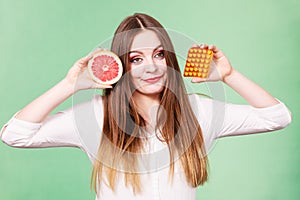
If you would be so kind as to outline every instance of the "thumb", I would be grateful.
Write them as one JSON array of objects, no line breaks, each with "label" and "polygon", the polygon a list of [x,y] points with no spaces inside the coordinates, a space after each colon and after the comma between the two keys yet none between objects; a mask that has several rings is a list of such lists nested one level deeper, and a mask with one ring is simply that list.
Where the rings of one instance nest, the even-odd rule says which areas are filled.
[{"label": "thumb", "polygon": [[112,88],[112,85],[108,84],[105,84],[95,83],[93,87],[94,88],[99,89],[103,89]]}]

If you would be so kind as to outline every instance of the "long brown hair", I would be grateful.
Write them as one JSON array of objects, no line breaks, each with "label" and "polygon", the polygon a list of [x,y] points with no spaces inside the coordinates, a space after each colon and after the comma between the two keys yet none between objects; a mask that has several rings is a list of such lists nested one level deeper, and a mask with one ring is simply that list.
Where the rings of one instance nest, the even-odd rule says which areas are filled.
[{"label": "long brown hair", "polygon": [[[160,95],[161,99],[160,104],[165,112],[164,116],[160,107],[157,113],[156,135],[159,140],[166,143],[168,146],[170,158],[170,164],[169,177],[174,177],[174,155],[180,155],[180,161],[185,173],[187,182],[193,187],[200,185],[207,181],[208,175],[207,171],[208,161],[204,145],[204,141],[200,126],[192,110],[186,91],[172,43],[166,31],[158,21],[151,17],[145,14],[135,14],[123,20],[116,31],[111,46],[111,50],[119,56],[123,64],[123,70],[124,74],[129,71],[129,53],[134,36],[141,31],[146,29],[154,31],[160,40],[163,48],[166,61],[168,68],[167,80],[164,88]],[[141,129],[146,123],[142,116],[138,113],[137,106],[131,97],[134,89],[130,80],[130,76],[123,75],[119,82],[111,89],[105,89],[103,96],[104,115],[103,134],[98,151],[97,158],[94,163],[92,174],[92,184],[97,194],[98,188],[103,180],[103,171],[105,172],[109,182],[108,185],[114,190],[116,181],[118,177],[118,173],[116,168],[121,168],[125,175],[124,176],[126,186],[131,185],[134,193],[140,193],[142,189],[139,174],[139,161],[136,155],[144,151],[144,142]]]}]

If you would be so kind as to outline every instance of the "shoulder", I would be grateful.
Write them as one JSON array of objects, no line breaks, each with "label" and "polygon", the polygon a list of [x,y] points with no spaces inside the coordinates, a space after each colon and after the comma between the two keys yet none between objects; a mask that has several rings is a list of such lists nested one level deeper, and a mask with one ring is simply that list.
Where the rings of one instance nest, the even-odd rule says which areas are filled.
[{"label": "shoulder", "polygon": [[204,95],[198,94],[193,93],[188,95],[191,107],[193,112],[198,120],[198,121],[203,129],[203,130],[207,131],[211,125],[219,121],[223,121],[224,115],[225,117],[226,108],[228,105],[224,102],[219,100],[213,99]]},{"label": "shoulder", "polygon": [[98,106],[103,106],[103,98],[104,98],[101,94],[97,94],[93,96],[92,99],[93,104],[97,105]]},{"label": "shoulder", "polygon": [[99,108],[103,106],[103,96],[99,94],[88,94],[86,95],[82,95],[74,96],[72,101],[73,107],[73,109],[85,109],[93,107],[95,107]]},{"label": "shoulder", "polygon": [[194,112],[198,113],[202,111],[206,111],[211,110],[216,106],[217,106],[222,103],[209,97],[205,95],[193,93],[192,94],[188,94],[189,101],[191,106],[194,111]]},{"label": "shoulder", "polygon": [[86,95],[74,96],[73,99],[72,104],[73,104],[72,108],[71,108],[73,116],[74,117],[80,121],[87,121],[87,122],[95,118],[98,122],[102,122],[103,108],[103,96],[99,94],[84,94]]},{"label": "shoulder", "polygon": [[193,112],[198,120],[202,126],[212,117],[212,114],[216,107],[215,104],[216,101],[204,95],[193,93],[192,94],[188,94],[189,101]]},{"label": "shoulder", "polygon": [[212,99],[210,97],[203,94],[190,93],[189,95],[188,93],[188,96],[190,103],[205,104],[212,102]]}]

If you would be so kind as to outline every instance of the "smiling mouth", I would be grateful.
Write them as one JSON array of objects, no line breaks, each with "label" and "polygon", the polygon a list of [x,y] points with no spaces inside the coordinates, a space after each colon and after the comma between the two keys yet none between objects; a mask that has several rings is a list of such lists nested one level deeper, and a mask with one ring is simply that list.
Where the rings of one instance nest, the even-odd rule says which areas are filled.
[{"label": "smiling mouth", "polygon": [[162,77],[163,76],[158,76],[160,77],[155,77],[143,80],[146,82],[151,83],[155,83],[159,81]]}]

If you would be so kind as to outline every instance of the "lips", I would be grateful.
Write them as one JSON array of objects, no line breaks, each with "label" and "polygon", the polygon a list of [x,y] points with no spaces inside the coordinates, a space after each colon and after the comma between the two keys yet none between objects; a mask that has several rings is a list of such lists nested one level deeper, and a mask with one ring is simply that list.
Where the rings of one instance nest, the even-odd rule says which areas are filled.
[{"label": "lips", "polygon": [[146,79],[143,80],[146,82],[151,83],[155,83],[159,81],[162,77],[163,76],[159,76],[155,77]]}]

